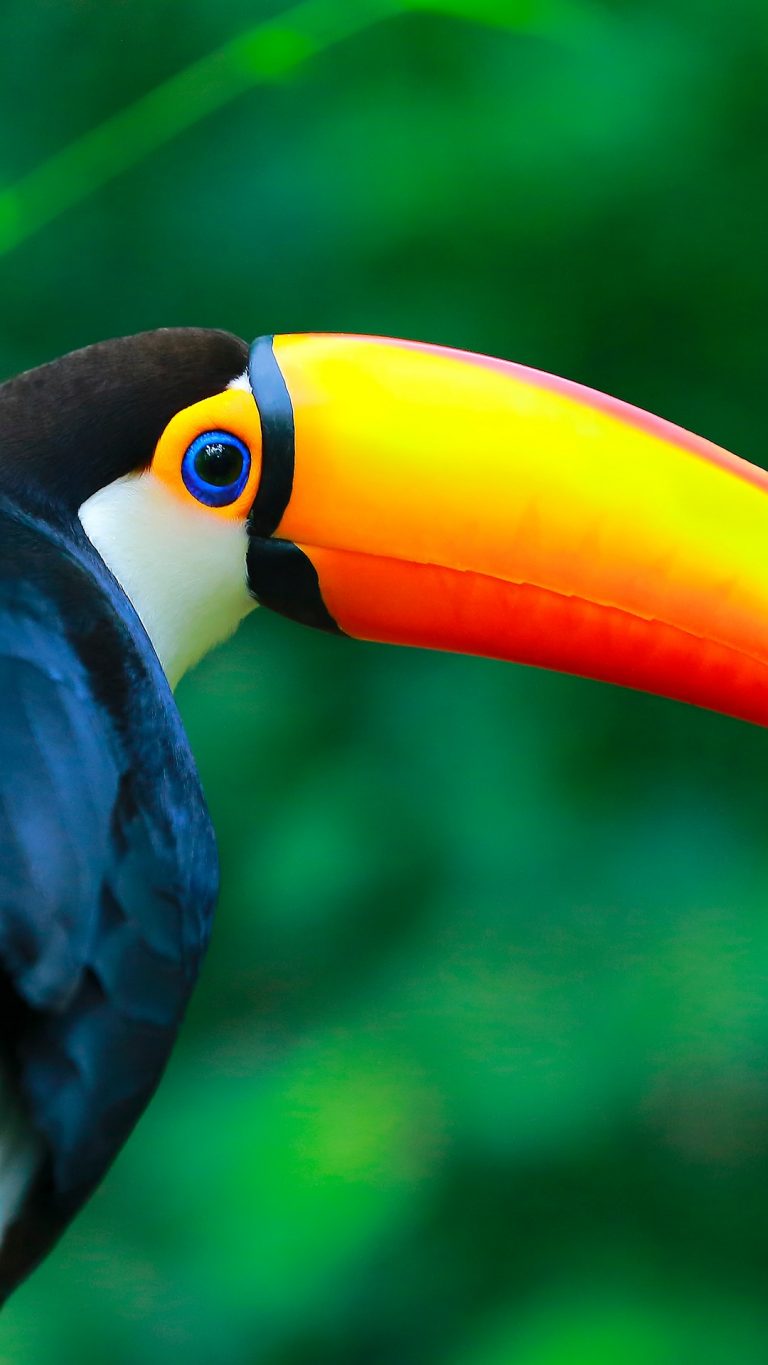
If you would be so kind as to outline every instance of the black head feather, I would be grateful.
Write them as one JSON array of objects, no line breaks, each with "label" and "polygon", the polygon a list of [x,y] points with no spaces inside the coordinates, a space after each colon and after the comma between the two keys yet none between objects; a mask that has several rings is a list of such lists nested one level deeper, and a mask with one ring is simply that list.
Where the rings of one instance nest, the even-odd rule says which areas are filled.
[{"label": "black head feather", "polygon": [[88,497],[117,478],[148,465],[161,432],[175,412],[222,390],[247,367],[247,345],[237,337],[224,331],[194,328],[160,329],[97,343],[12,378],[0,387],[0,490],[21,504],[69,520]]}]

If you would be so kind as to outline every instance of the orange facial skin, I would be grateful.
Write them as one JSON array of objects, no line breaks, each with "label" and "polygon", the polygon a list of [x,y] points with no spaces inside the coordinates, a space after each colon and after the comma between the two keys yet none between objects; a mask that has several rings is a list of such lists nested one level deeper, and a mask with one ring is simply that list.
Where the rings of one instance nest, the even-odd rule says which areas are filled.
[{"label": "orange facial skin", "polygon": [[195,438],[207,431],[225,430],[239,437],[250,450],[251,465],[247,483],[236,500],[220,507],[205,507],[206,514],[227,520],[245,521],[256,494],[261,476],[261,427],[258,411],[250,395],[239,389],[228,389],[179,411],[170,421],[161,436],[154,453],[151,470],[182,501],[199,507],[190,491],[185,487],[181,472],[184,454]]},{"label": "orange facial skin", "polygon": [[518,365],[415,343],[349,336],[299,335],[275,337],[274,352],[291,398],[295,423],[295,467],[292,494],[275,536],[296,543],[316,568],[322,600],[342,631],[359,638],[455,650],[540,665],[655,692],[764,724],[768,723],[768,475],[710,443],[626,404]]}]

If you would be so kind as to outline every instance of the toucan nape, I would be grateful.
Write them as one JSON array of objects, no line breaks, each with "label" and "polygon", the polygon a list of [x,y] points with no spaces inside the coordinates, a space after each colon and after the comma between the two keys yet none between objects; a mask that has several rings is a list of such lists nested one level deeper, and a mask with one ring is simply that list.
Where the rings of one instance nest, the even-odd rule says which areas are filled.
[{"label": "toucan nape", "polygon": [[225,332],[174,328],[101,343],[19,376],[0,387],[0,1230],[0,1293],[7,1294],[44,1255],[103,1175],[147,1103],[165,1066],[207,943],[218,882],[215,840],[196,770],[171,692],[181,675],[260,603],[330,633],[481,654],[551,667],[653,691],[758,722],[768,722],[768,474],[669,423],[566,381],[502,361],[410,342],[337,335],[262,336],[251,347]]}]

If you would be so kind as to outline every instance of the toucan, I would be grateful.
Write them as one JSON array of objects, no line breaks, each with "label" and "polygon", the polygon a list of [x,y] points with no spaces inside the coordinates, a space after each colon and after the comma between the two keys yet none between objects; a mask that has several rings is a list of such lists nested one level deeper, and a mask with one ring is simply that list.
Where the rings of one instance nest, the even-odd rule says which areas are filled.
[{"label": "toucan", "polygon": [[336,334],[269,335],[247,344],[222,330],[162,329],[96,344],[22,374],[0,386],[0,1166],[0,1290],[6,1296],[46,1253],[100,1181],[158,1085],[209,940],[218,879],[216,846],[207,807],[172,692],[180,677],[259,604],[331,634],[477,654],[548,667],[666,695],[760,724],[768,720],[768,473],[669,423],[574,383],[505,361],[414,342]]}]

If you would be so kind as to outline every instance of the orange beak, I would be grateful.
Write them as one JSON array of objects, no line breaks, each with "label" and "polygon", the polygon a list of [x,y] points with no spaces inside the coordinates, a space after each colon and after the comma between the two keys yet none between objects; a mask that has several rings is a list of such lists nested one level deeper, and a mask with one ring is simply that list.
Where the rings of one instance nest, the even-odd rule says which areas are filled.
[{"label": "orange beak", "polygon": [[283,613],[357,638],[472,653],[548,667],[666,695],[762,724],[768,723],[768,473],[663,420],[579,386],[511,363],[414,343],[353,336],[299,335],[273,338],[270,359],[283,400],[282,428],[273,439],[292,446],[292,474],[270,472],[270,395],[251,380],[262,421],[264,479],[285,484],[276,524],[250,525],[249,576],[256,597]]}]

